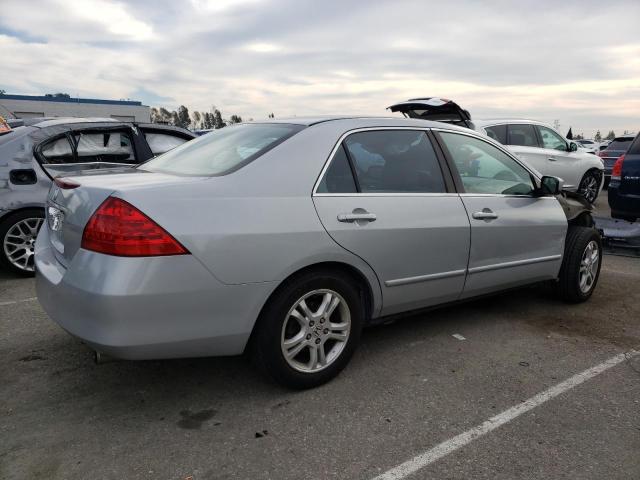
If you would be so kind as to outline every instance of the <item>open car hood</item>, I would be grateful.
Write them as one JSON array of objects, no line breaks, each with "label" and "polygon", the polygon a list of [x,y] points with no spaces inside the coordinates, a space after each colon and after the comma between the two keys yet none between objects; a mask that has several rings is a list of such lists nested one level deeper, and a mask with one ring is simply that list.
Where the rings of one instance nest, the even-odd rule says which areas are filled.
[{"label": "open car hood", "polygon": [[412,99],[386,107],[393,112],[401,112],[405,117],[412,118],[436,121],[453,124],[469,128],[474,129],[470,113],[451,100],[434,97]]}]

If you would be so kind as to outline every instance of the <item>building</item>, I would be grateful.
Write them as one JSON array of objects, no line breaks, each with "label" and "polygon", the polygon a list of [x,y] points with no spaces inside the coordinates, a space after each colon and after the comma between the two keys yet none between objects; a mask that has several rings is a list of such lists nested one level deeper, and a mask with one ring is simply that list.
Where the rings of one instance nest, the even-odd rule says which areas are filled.
[{"label": "building", "polygon": [[16,118],[53,117],[91,117],[112,118],[123,121],[150,122],[150,108],[137,101],[109,100],[44,96],[0,94],[0,112],[9,112]]}]

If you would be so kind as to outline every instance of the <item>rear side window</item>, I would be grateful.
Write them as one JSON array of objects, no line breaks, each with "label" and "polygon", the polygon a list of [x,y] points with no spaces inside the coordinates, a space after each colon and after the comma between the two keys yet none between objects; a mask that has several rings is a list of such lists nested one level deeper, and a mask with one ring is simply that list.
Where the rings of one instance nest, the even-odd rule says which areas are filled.
[{"label": "rear side window", "polygon": [[508,127],[508,145],[520,146],[539,147],[533,125],[527,124],[510,124]]},{"label": "rear side window", "polygon": [[388,130],[384,131],[368,131],[351,134],[344,142],[356,173],[360,191],[364,193],[441,193],[446,191],[444,179],[434,150],[428,137],[424,131],[398,130]]},{"label": "rear side window", "polygon": [[493,139],[504,145],[508,144],[507,143],[507,125],[494,125],[496,126],[486,127],[485,130],[488,136]]},{"label": "rear side window", "polygon": [[88,131],[76,133],[74,139],[76,143],[77,159],[77,163],[91,163],[95,162],[132,164],[136,162],[131,139],[127,133],[122,131],[92,132]]},{"label": "rear side window", "polygon": [[144,134],[146,140],[154,156],[156,156],[167,152],[180,145],[189,141],[185,138],[173,135],[162,133],[153,133],[149,132]]},{"label": "rear side window", "polygon": [[636,139],[634,140],[632,145],[629,147],[628,152],[630,154],[640,154],[640,134],[634,138]]},{"label": "rear side window", "polygon": [[139,168],[148,171],[168,173],[178,175],[209,176],[218,176],[230,173],[244,166],[305,128],[304,126],[289,124],[242,124],[218,130],[214,133],[202,136],[186,143],[141,165]]},{"label": "rear side window", "polygon": [[342,145],[340,145],[333,158],[330,165],[317,189],[317,193],[355,193],[357,190],[349,162],[348,158]]},{"label": "rear side window", "polygon": [[40,151],[44,164],[61,164],[74,162],[74,154],[73,149],[67,137],[66,136],[52,140],[43,145]]}]

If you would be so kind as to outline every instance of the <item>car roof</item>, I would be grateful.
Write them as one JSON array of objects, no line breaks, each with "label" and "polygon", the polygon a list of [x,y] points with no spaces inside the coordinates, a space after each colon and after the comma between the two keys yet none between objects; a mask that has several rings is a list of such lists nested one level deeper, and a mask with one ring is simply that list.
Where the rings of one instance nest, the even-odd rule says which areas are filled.
[{"label": "car roof", "polygon": [[55,118],[43,118],[41,122],[35,123],[31,123],[31,127],[32,126],[39,128],[43,128],[67,124],[82,123],[102,123],[106,122],[121,123],[131,123],[129,122],[122,122],[116,119],[111,118],[89,117],[57,117]]},{"label": "car roof", "polygon": [[294,117],[258,122],[250,122],[255,124],[282,123],[302,125],[310,127],[316,125],[326,124],[330,122],[334,123],[339,123],[346,128],[386,127],[405,126],[425,128],[436,128],[457,130],[470,133],[470,129],[440,122],[420,119],[415,119],[398,117],[376,116],[342,116],[334,115],[332,116]]},{"label": "car roof", "polygon": [[535,124],[549,127],[549,124],[540,121],[528,119],[516,118],[499,118],[477,119],[473,118],[474,125],[483,127],[498,124]]}]

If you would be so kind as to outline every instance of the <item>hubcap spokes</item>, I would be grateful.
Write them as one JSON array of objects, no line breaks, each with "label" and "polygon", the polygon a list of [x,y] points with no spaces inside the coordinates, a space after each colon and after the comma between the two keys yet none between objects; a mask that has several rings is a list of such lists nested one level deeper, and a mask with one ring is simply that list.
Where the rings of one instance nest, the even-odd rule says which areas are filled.
[{"label": "hubcap spokes", "polygon": [[580,265],[579,276],[579,285],[582,292],[587,294],[593,287],[597,276],[599,261],[599,245],[592,239],[584,250]]},{"label": "hubcap spokes", "polygon": [[311,291],[301,297],[289,311],[283,325],[281,337],[281,349],[285,359],[290,366],[299,371],[307,373],[320,371],[334,362],[339,356],[346,345],[350,333],[351,321],[350,313],[347,303],[337,292],[325,289]]},{"label": "hubcap spokes", "polygon": [[18,269],[30,272],[34,271],[34,264],[33,260],[35,243],[39,229],[43,222],[43,218],[28,218],[20,221],[13,225],[6,233],[3,243],[4,252],[10,263]]},{"label": "hubcap spokes", "polygon": [[598,181],[593,175],[589,175],[583,182],[581,191],[583,195],[589,202],[594,202],[597,196],[598,186]]}]

